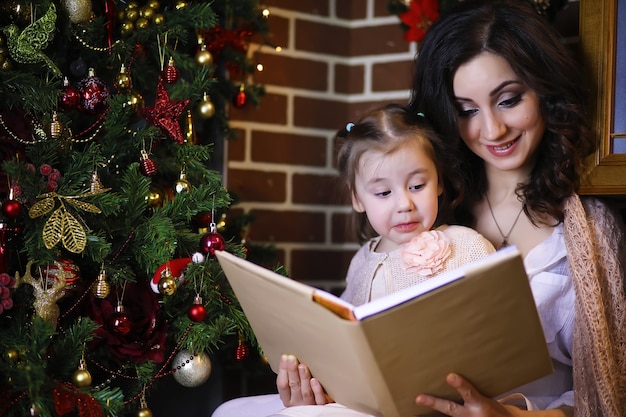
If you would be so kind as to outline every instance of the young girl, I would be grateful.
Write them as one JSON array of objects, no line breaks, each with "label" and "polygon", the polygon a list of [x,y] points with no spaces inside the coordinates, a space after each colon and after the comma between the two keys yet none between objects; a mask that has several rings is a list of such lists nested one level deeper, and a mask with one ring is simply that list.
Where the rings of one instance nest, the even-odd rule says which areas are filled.
[{"label": "young girl", "polygon": [[352,202],[359,241],[364,244],[352,259],[346,280],[346,289],[342,297],[356,306],[360,304],[418,283],[438,273],[457,268],[471,261],[481,258],[494,251],[492,244],[470,228],[442,225],[439,221],[445,213],[439,211],[439,202],[445,198],[443,194],[444,169],[438,156],[443,147],[440,139],[430,127],[424,116],[416,114],[401,106],[392,104],[368,113],[356,124],[351,123],[337,135],[344,141],[338,155],[338,171]]},{"label": "young girl", "polygon": [[[438,156],[444,147],[441,140],[434,132],[423,115],[418,115],[404,107],[392,104],[369,112],[357,124],[349,123],[337,136],[343,143],[338,155],[338,170],[354,209],[354,224],[358,230],[358,239],[363,245],[351,261],[342,298],[356,306],[376,298],[421,282],[439,273],[454,269],[494,252],[494,246],[471,228],[441,224],[444,213],[438,209],[447,205],[444,190],[445,169]],[[324,404],[328,402],[320,383],[311,376],[306,366],[298,363],[296,357],[283,355],[277,380],[280,397],[276,395],[245,398],[231,401],[219,407],[212,417],[263,416],[287,406],[303,404]],[[332,403],[332,415],[349,415],[353,411]],[[297,406],[280,411],[277,415],[306,415]]]}]

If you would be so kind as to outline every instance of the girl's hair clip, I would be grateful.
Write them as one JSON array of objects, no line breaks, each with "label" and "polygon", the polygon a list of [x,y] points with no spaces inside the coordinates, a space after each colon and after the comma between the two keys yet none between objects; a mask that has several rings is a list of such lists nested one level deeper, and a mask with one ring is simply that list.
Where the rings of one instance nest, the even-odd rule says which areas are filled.
[{"label": "girl's hair clip", "polygon": [[420,112],[418,112],[417,115],[423,118],[425,118],[425,117],[424,113]]},{"label": "girl's hair clip", "polygon": [[349,124],[348,122],[345,128],[346,131],[348,132],[352,131],[351,130],[355,125],[355,124],[350,122]]}]

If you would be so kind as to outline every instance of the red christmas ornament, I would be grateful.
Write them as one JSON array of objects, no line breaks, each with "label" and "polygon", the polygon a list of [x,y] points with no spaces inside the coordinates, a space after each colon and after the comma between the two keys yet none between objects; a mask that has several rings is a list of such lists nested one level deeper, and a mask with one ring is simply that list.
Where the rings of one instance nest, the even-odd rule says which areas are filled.
[{"label": "red christmas ornament", "polygon": [[179,70],[175,65],[175,63],[173,57],[170,57],[170,58],[166,67],[163,72],[163,77],[168,84],[173,84],[178,80],[180,76],[180,72]]},{"label": "red christmas ornament", "polygon": [[242,84],[239,91],[236,95],[234,101],[234,106],[238,108],[242,108],[247,102],[247,94],[246,94],[244,85]]},{"label": "red christmas ornament", "polygon": [[111,326],[114,332],[120,335],[126,335],[131,332],[132,327],[132,323],[130,319],[124,310],[124,305],[118,304],[111,318]]},{"label": "red christmas ornament", "polygon": [[16,200],[11,199],[5,200],[2,204],[2,212],[5,217],[11,219],[15,219],[20,216],[22,209],[22,204]]},{"label": "red christmas ornament", "polygon": [[209,255],[214,256],[216,250],[224,250],[225,246],[225,241],[223,237],[219,233],[215,232],[210,232],[205,234],[201,238],[199,247],[202,253],[206,255],[211,254]]},{"label": "red christmas ornament", "polygon": [[107,106],[107,101],[110,95],[108,87],[102,80],[95,76],[95,72],[93,68],[90,68],[87,77],[78,83],[77,87],[81,97],[81,105],[84,110],[90,113],[97,114],[103,111]]},{"label": "red christmas ornament", "polygon": [[245,360],[248,356],[249,354],[249,350],[248,346],[243,343],[244,342],[240,340],[237,347],[236,348],[235,354],[235,358],[237,361],[241,361]]},{"label": "red christmas ornament", "polygon": [[161,129],[163,133],[181,145],[185,142],[180,125],[178,121],[180,117],[189,103],[190,99],[178,100],[170,100],[169,94],[165,86],[162,78],[160,78],[157,88],[157,97],[154,106],[146,107],[139,110],[139,114],[147,120],[151,124]]},{"label": "red christmas ornament", "polygon": [[69,80],[65,76],[63,83],[62,93],[59,99],[58,103],[59,107],[63,110],[67,110],[76,109],[79,105],[81,100],[81,96],[78,90],[74,87],[70,85]]},{"label": "red christmas ornament", "polygon": [[156,175],[157,171],[157,166],[155,162],[150,158],[145,150],[141,150],[140,171],[143,175],[150,177]]},{"label": "red christmas ornament", "polygon": [[200,322],[204,320],[206,316],[206,309],[202,303],[202,299],[199,295],[194,298],[194,303],[190,306],[187,312],[189,319],[194,322]]}]

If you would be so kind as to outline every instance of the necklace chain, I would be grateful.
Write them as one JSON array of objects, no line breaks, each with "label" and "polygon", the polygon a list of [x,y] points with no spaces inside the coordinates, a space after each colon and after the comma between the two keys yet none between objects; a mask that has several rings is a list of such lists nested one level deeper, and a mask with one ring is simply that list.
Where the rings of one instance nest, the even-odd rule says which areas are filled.
[{"label": "necklace chain", "polygon": [[500,249],[509,246],[508,240],[521,215],[523,211],[524,206],[522,204],[522,207],[518,213],[511,227],[506,235],[502,231],[496,219],[490,203],[489,198],[485,195],[489,210],[491,214],[493,220],[499,232],[503,239],[501,243],[497,249]]}]

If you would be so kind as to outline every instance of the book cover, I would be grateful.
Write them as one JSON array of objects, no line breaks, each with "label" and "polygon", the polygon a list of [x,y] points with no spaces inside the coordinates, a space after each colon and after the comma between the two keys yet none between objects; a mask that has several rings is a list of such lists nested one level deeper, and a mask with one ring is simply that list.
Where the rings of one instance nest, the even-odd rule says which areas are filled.
[{"label": "book cover", "polygon": [[416,405],[414,399],[421,392],[459,401],[459,394],[445,383],[445,376],[450,372],[456,372],[465,377],[485,395],[494,397],[553,372],[552,365],[522,260],[517,248],[511,247],[460,268],[401,291],[359,306],[353,306],[331,294],[275,273],[224,251],[215,253],[238,299],[273,370],[277,371],[280,354],[293,354],[309,367],[335,401],[356,410],[382,417],[405,417],[433,412]]}]

